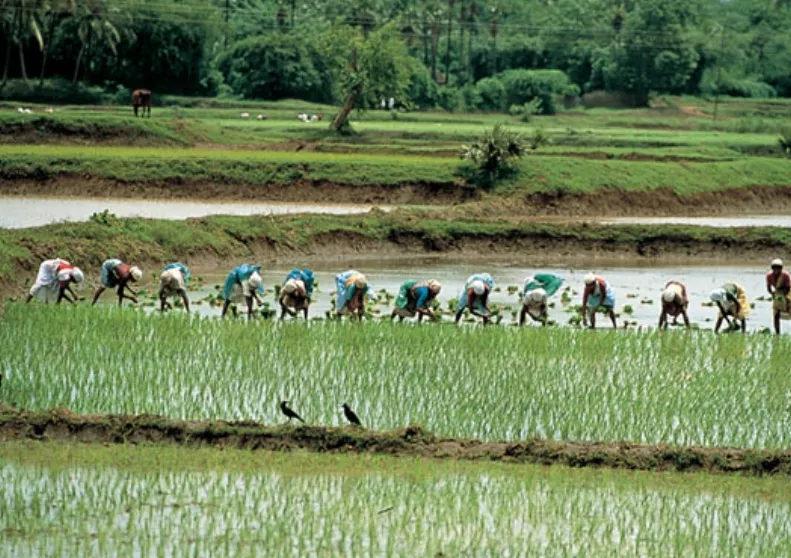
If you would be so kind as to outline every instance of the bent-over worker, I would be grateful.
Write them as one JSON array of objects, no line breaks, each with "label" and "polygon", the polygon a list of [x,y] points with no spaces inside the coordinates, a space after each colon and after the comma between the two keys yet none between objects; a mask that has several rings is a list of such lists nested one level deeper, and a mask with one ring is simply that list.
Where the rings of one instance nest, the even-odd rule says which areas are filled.
[{"label": "bent-over worker", "polygon": [[189,302],[186,290],[186,284],[189,280],[190,276],[190,271],[186,266],[178,262],[174,262],[165,266],[160,275],[160,284],[159,291],[160,307],[163,312],[167,309],[173,309],[173,305],[166,298],[179,296],[183,302],[185,309],[189,314]]},{"label": "bent-over worker", "polygon": [[522,308],[520,313],[519,326],[524,325],[527,315],[534,321],[546,324],[548,319],[548,306],[547,302],[549,297],[556,293],[563,283],[563,278],[553,274],[547,273],[540,273],[527,278],[522,292]]},{"label": "bent-over worker", "polygon": [[[109,259],[103,262],[101,270],[100,284],[94,295],[92,305],[96,304],[99,298],[104,291],[109,288],[117,288],[118,302],[121,307],[124,298],[125,298],[137,304],[137,294],[129,285],[130,282],[139,282],[142,277],[142,270],[136,266],[131,266],[123,262],[119,259]],[[130,293],[128,296],[126,290]]]},{"label": "bent-over worker", "polygon": [[595,330],[596,322],[596,314],[599,308],[603,308],[612,321],[613,328],[617,328],[617,324],[614,309],[616,302],[614,291],[607,281],[591,273],[585,277],[581,312],[582,314],[583,325],[587,326],[588,314],[590,312],[590,328]]},{"label": "bent-over worker", "polygon": [[689,301],[685,285],[678,281],[672,280],[667,282],[662,293],[661,307],[661,311],[658,324],[659,328],[667,328],[668,324],[668,316],[673,318],[673,325],[676,325],[678,316],[682,316],[686,327],[689,328],[690,324],[687,312]]},{"label": "bent-over worker", "polygon": [[308,319],[308,311],[312,298],[315,280],[314,274],[311,270],[306,268],[301,270],[297,269],[292,270],[287,276],[280,290],[279,302],[281,307],[281,314],[280,318],[283,320],[286,314],[296,318],[298,312],[302,311],[305,319]]},{"label": "bent-over worker", "polygon": [[46,260],[40,265],[34,285],[32,286],[26,299],[27,304],[35,297],[46,303],[53,301],[58,304],[64,299],[74,305],[78,297],[71,288],[71,283],[80,283],[85,279],[82,271],[65,260],[57,258],[50,260]]},{"label": "bent-over worker", "polygon": [[259,273],[261,265],[252,265],[245,263],[233,269],[227,276],[223,287],[222,296],[224,301],[221,316],[224,318],[230,306],[235,317],[237,314],[237,304],[244,302],[246,304],[248,317],[254,320],[253,305],[254,300],[260,307],[263,303],[261,297],[264,291],[262,279]]},{"label": "bent-over worker", "polygon": [[420,282],[413,280],[407,281],[401,285],[391,316],[391,320],[398,316],[400,322],[405,318],[412,318],[418,315],[418,322],[422,322],[424,315],[435,321],[438,319],[431,307],[433,302],[441,290],[442,286],[438,281],[433,279],[426,282]]},{"label": "bent-over worker", "polygon": [[482,318],[484,325],[488,325],[492,313],[489,304],[489,295],[494,289],[495,284],[491,275],[487,273],[478,273],[471,276],[467,279],[464,289],[459,299],[455,319],[455,323],[459,323],[465,309],[468,309],[471,314]]}]

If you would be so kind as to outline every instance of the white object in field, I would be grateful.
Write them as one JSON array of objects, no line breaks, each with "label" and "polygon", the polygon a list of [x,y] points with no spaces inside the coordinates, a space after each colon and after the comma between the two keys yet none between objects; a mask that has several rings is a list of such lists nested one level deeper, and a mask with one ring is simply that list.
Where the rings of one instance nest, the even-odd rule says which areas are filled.
[{"label": "white object in field", "polygon": [[243,113],[241,113],[241,118],[244,119],[248,119],[249,117],[249,113],[245,112]]}]

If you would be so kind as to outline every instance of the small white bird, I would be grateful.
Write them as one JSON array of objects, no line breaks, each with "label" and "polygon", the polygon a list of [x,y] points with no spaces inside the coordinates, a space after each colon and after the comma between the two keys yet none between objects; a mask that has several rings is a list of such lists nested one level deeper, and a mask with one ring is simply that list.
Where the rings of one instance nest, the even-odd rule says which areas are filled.
[{"label": "small white bird", "polygon": [[244,119],[248,119],[249,117],[249,113],[245,112],[243,113],[241,113],[241,118]]},{"label": "small white bird", "polygon": [[17,113],[24,113],[24,109],[22,107],[18,107],[17,111],[19,112]]},{"label": "small white bird", "polygon": [[47,107],[44,112],[48,114],[52,114],[54,113],[54,109],[50,107]]},{"label": "small white bird", "polygon": [[24,113],[26,114],[30,114],[32,113],[31,109],[26,108],[25,110],[24,108]]},{"label": "small white bird", "polygon": [[310,117],[310,121],[313,122],[317,122],[318,120],[318,116],[315,114],[314,114]]},{"label": "small white bird", "polygon": [[261,114],[258,114],[257,117],[258,120],[263,120],[265,119],[265,115]]}]

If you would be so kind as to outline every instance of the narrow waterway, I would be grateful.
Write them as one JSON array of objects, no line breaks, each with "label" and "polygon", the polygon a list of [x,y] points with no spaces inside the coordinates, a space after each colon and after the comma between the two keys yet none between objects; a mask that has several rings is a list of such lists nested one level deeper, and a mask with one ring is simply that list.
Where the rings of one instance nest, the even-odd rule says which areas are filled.
[{"label": "narrow waterway", "polygon": [[139,217],[155,219],[178,220],[214,215],[271,215],[301,213],[328,214],[352,214],[365,213],[378,206],[357,204],[327,204],[260,202],[228,203],[203,201],[173,201],[105,198],[50,198],[28,197],[0,197],[0,228],[24,228],[40,226],[60,222],[78,222],[88,220],[92,214],[107,210],[119,217]]}]

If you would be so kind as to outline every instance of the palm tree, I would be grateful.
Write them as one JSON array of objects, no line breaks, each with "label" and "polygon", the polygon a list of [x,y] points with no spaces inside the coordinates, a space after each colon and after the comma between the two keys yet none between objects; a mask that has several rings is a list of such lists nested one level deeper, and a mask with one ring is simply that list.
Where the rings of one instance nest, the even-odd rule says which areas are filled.
[{"label": "palm tree", "polygon": [[84,55],[89,49],[94,40],[99,43],[105,43],[109,46],[113,53],[117,55],[116,46],[121,39],[119,32],[110,20],[105,0],[85,0],[78,4],[74,17],[78,22],[78,36],[81,42],[81,46],[76,63],[72,83],[77,82]]},{"label": "palm tree", "polygon": [[24,45],[31,36],[36,39],[41,49],[43,49],[43,40],[39,24],[39,17],[42,0],[0,0],[0,13],[4,14],[3,19],[3,31],[7,38],[6,55],[2,84],[7,83],[8,70],[10,63],[10,53],[12,44],[16,45],[19,53],[21,76],[26,85],[29,85],[24,54]]},{"label": "palm tree", "polygon": [[43,36],[44,42],[44,46],[42,50],[42,60],[39,81],[39,85],[41,85],[45,77],[48,59],[56,28],[65,17],[71,12],[76,9],[76,0],[43,0],[40,11],[40,19],[45,31]]}]

